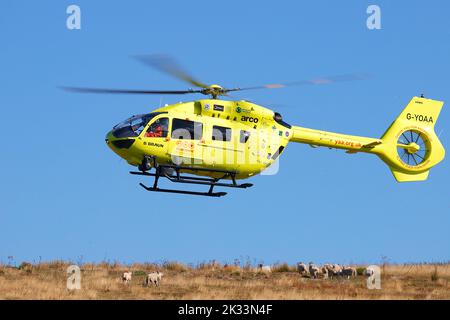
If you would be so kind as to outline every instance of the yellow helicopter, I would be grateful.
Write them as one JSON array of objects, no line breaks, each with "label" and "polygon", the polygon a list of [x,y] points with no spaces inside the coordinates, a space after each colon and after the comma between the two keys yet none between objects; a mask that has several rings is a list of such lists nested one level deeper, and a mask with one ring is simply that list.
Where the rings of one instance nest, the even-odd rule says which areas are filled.
[{"label": "yellow helicopter", "polygon": [[[224,88],[218,85],[207,85],[193,78],[167,56],[147,56],[138,58],[143,62],[187,82],[200,89],[177,90],[131,90],[65,87],[69,90],[88,93],[139,94],[203,94],[211,98],[163,106],[147,114],[135,115],[115,126],[106,136],[106,143],[115,153],[137,168],[132,174],[154,177],[153,186],[140,185],[148,191],[176,193],[217,197],[224,196],[227,192],[214,192],[214,187],[249,188],[252,183],[238,183],[238,181],[259,174],[273,164],[284,151],[289,142],[304,143],[316,148],[320,146],[347,150],[349,154],[361,152],[376,154],[387,164],[398,182],[427,180],[430,168],[442,161],[446,151],[433,130],[444,102],[414,96],[406,107],[394,121],[381,138],[373,138],[349,135],[293,126],[284,121],[279,113],[245,100],[237,101],[219,100],[219,96],[227,96],[229,92],[254,89],[272,89],[294,85],[317,84],[358,79],[359,76],[342,76],[245,88]],[[204,185],[210,188],[205,192],[158,188],[159,177],[175,183]]]}]

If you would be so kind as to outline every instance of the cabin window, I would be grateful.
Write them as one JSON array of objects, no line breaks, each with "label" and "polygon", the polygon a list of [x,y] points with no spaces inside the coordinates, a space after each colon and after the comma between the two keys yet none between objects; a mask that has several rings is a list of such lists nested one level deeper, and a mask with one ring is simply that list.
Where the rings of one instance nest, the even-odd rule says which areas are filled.
[{"label": "cabin window", "polygon": [[232,132],[230,128],[219,126],[213,126],[212,139],[214,141],[231,141]]},{"label": "cabin window", "polygon": [[243,130],[241,130],[240,133],[240,143],[246,143],[248,140],[250,136],[250,132]]},{"label": "cabin window", "polygon": [[154,138],[166,138],[168,133],[169,119],[165,117],[156,120],[151,124],[150,125],[145,134],[145,137]]},{"label": "cabin window", "polygon": [[202,138],[203,126],[202,122],[197,122],[188,120],[178,119],[174,118],[172,124],[172,130],[171,137],[175,139],[195,140],[199,140]]}]

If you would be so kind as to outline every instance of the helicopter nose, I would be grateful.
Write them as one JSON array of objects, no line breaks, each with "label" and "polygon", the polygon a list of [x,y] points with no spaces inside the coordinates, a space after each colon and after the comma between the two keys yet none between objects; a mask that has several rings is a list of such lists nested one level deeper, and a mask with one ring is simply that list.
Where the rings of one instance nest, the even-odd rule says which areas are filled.
[{"label": "helicopter nose", "polygon": [[105,137],[105,141],[110,150],[111,150],[117,155],[123,159],[129,164],[133,166],[137,166],[141,164],[143,155],[139,148],[139,144],[134,142],[136,142],[136,137],[117,137],[114,133],[114,129],[113,131],[108,132]]},{"label": "helicopter nose", "polygon": [[128,149],[134,144],[135,140],[135,138],[117,138],[113,135],[113,131],[109,131],[111,132],[108,132],[105,138],[106,143],[110,148],[114,150],[121,149]]},{"label": "helicopter nose", "polygon": [[113,131],[109,131],[106,135],[105,137],[105,141],[108,146],[110,146],[110,143],[113,137],[112,132]]}]

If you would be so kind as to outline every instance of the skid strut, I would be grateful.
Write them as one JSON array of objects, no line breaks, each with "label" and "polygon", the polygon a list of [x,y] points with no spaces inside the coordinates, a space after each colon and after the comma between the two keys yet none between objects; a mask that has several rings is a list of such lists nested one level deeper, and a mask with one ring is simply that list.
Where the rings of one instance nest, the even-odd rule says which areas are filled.
[{"label": "skid strut", "polygon": [[[138,171],[131,171],[130,174],[154,177],[154,182],[152,187],[149,187],[141,183],[139,185],[148,191],[196,195],[215,197],[220,197],[226,195],[226,192],[213,192],[215,186],[223,187],[238,188],[245,189],[254,185],[250,183],[237,184],[236,179],[237,171],[229,171],[217,169],[211,169],[182,166],[168,165],[156,165],[154,173]],[[172,182],[185,184],[204,185],[209,186],[208,192],[201,192],[185,190],[166,189],[158,188],[159,177],[165,178]],[[184,170],[193,171],[199,171],[211,173],[220,173],[224,175],[219,178],[193,177],[184,175],[179,172]],[[172,169],[176,174],[168,174],[166,169]],[[224,179],[231,179],[231,183],[219,182]]]}]

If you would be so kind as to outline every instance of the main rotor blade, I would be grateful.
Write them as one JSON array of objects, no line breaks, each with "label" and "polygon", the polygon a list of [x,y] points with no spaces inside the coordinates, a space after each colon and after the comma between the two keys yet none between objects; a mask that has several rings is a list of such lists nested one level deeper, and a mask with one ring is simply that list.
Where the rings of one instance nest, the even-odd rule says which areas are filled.
[{"label": "main rotor blade", "polygon": [[191,84],[197,87],[206,88],[209,86],[197,80],[186,72],[174,59],[167,55],[140,55],[134,57],[141,62],[154,68],[164,73],[166,73],[175,77]]},{"label": "main rotor blade", "polygon": [[172,94],[176,95],[178,94],[201,93],[203,90],[140,90],[118,89],[97,88],[75,87],[62,87],[62,89],[73,92],[83,93],[106,94]]},{"label": "main rotor blade", "polygon": [[311,85],[320,85],[334,83],[352,81],[369,79],[371,76],[364,74],[345,74],[343,75],[337,75],[306,80],[294,81],[293,82],[268,84],[263,85],[259,86],[239,88],[226,89],[223,91],[227,92],[260,89],[275,89],[288,87],[292,86]]}]

